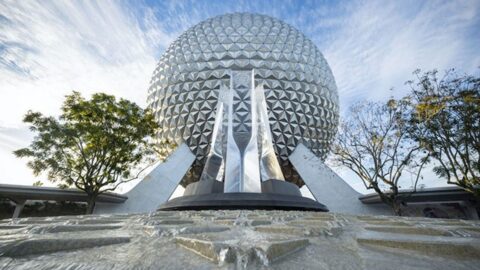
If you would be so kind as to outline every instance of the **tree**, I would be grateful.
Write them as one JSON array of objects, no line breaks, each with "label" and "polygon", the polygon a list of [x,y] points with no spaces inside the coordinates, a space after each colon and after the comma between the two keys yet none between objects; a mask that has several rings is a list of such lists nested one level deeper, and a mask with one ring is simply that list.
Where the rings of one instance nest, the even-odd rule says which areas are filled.
[{"label": "tree", "polygon": [[151,112],[141,108],[134,103],[123,99],[118,100],[113,96],[102,93],[93,94],[90,100],[86,100],[77,92],[67,95],[62,108],[62,112],[58,120],[53,117],[47,117],[38,112],[29,111],[24,118],[24,122],[29,123],[32,131],[37,134],[29,147],[14,151],[15,156],[31,158],[27,164],[33,171],[36,176],[45,171],[49,180],[58,184],[62,187],[75,187],[86,192],[88,197],[87,214],[92,213],[95,205],[96,198],[102,193],[115,190],[120,184],[136,179],[142,170],[146,168],[140,169],[145,163],[153,160],[154,148],[149,138],[154,135],[158,127]]},{"label": "tree", "polygon": [[38,187],[39,187],[43,186],[43,182],[42,182],[39,180],[35,182],[31,185]]},{"label": "tree", "polygon": [[345,166],[356,174],[363,182],[367,189],[372,189],[379,194],[382,201],[391,207],[396,215],[402,215],[402,196],[399,196],[399,182],[403,173],[408,172],[415,177],[414,190],[419,180],[422,169],[428,160],[428,156],[423,156],[420,148],[416,142],[410,139],[405,120],[409,110],[409,99],[396,100],[392,99],[385,104],[369,102],[356,103],[351,107],[347,116],[341,123],[339,131],[332,149],[334,163]]},{"label": "tree", "polygon": [[445,72],[444,76],[440,78],[436,70],[423,73],[419,70],[414,71],[414,80],[406,82],[411,87],[411,96],[415,106],[410,118],[410,128],[414,139],[431,155],[438,165],[434,167],[434,172],[439,176],[446,179],[449,184],[455,184],[472,193],[480,200],[480,77],[468,75],[460,75],[452,69]]}]

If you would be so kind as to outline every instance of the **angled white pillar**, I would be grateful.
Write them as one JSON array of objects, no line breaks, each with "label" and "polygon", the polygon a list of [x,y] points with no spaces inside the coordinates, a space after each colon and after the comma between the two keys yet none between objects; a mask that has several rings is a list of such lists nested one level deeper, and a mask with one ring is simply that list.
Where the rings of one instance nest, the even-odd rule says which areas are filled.
[{"label": "angled white pillar", "polygon": [[22,211],[25,205],[26,201],[27,200],[23,200],[19,199],[21,200],[14,200],[15,206],[14,212],[12,218],[13,219],[14,219],[18,218]]},{"label": "angled white pillar", "polygon": [[360,215],[392,215],[391,210],[385,205],[365,205],[358,199],[361,194],[356,191],[332,170],[319,158],[310,150],[302,144],[299,144],[294,151],[289,157],[289,159],[317,201],[327,206],[331,212],[346,213]]},{"label": "angled white pillar", "polygon": [[160,163],[131,190],[125,194],[128,198],[123,204],[101,203],[97,203],[93,214],[133,213],[141,213],[155,211],[160,205],[168,200],[194,161],[195,157],[186,144],[182,144],[162,163]]},{"label": "angled white pillar", "polygon": [[257,119],[254,119],[254,125],[258,126],[258,144],[260,155],[260,172],[262,181],[265,181],[273,179],[278,180],[285,180],[273,146],[273,140],[269,121],[267,105],[265,97],[263,84],[255,87],[255,102],[257,114]]},{"label": "angled white pillar", "polygon": [[228,89],[222,85],[220,88],[218,102],[217,104],[215,120],[209,152],[199,181],[216,181],[223,182],[224,170],[224,154],[226,150],[224,148],[224,138],[225,140],[224,129],[228,128],[224,121],[226,112],[224,110],[228,109],[227,101],[229,93]]}]

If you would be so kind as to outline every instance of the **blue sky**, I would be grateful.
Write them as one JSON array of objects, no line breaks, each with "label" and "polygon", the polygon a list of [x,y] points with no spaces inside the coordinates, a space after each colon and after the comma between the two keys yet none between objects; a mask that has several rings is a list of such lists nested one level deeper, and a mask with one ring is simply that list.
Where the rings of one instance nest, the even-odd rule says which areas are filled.
[{"label": "blue sky", "polygon": [[[182,32],[199,22],[213,16],[234,12],[253,12],[276,17],[294,26],[315,42],[329,63],[337,82],[342,113],[353,102],[364,99],[382,100],[390,96],[402,96],[405,92],[404,82],[411,78],[411,73],[415,68],[443,70],[456,67],[460,72],[477,73],[480,65],[480,1],[471,0],[459,1],[287,1],[177,1],[4,1],[0,2],[0,183],[31,184],[34,180],[24,161],[14,158],[11,151],[28,145],[32,135],[20,120],[27,110],[32,109],[51,115],[57,115],[64,95],[75,89],[87,95],[100,91],[111,93],[145,105],[148,84],[156,62],[167,46]],[[362,185],[343,171],[338,171],[357,187]]]}]

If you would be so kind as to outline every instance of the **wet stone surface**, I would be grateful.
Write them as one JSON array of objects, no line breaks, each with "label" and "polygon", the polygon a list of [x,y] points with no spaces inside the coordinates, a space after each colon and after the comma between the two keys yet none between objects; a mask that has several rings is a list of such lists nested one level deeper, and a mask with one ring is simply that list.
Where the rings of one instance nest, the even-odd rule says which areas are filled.
[{"label": "wet stone surface", "polygon": [[377,216],[355,216],[330,213],[321,213],[290,211],[208,211],[156,212],[150,214],[52,217],[48,218],[29,218],[0,221],[0,269],[393,269],[476,269],[480,264],[480,221],[470,221]]}]

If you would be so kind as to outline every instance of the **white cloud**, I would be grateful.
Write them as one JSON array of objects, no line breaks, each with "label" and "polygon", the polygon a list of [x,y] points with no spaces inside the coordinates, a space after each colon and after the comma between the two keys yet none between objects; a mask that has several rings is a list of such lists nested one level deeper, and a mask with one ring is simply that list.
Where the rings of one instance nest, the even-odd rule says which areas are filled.
[{"label": "white cloud", "polygon": [[[406,94],[402,90],[403,83],[411,77],[411,72],[417,68],[428,70],[435,68],[441,70],[452,68],[458,68],[465,72],[474,72],[480,64],[477,52],[480,39],[478,35],[480,2],[476,1],[423,2],[413,1],[358,1],[351,10],[352,12],[338,28],[330,39],[328,44],[321,44],[325,48],[324,53],[331,66],[337,82],[343,111],[353,100],[364,99],[382,100],[393,94],[398,95]],[[390,87],[395,87],[395,93],[389,91]]]},{"label": "white cloud", "polygon": [[62,1],[54,2],[43,2],[23,1],[21,2],[0,4],[0,10],[7,22],[3,24],[0,36],[0,44],[6,47],[1,56],[3,64],[0,75],[0,85],[2,97],[0,101],[0,124],[4,126],[17,126],[26,110],[31,108],[49,114],[57,113],[64,95],[73,90],[78,90],[87,95],[97,91],[103,91],[130,99],[141,104],[145,104],[146,92],[151,74],[156,62],[155,55],[157,48],[163,48],[173,39],[160,28],[161,24],[155,24],[155,18],[146,17],[146,29],[141,29],[139,21],[128,12],[128,7],[121,7],[114,1],[101,1],[97,3],[91,1],[81,2]]},{"label": "white cloud", "polygon": [[[23,115],[30,109],[49,115],[57,115],[64,96],[74,90],[82,92],[85,96],[101,91],[132,100],[143,106],[146,100],[147,90],[150,78],[156,63],[155,55],[172,41],[172,37],[164,32],[160,23],[155,23],[155,18],[146,16],[135,18],[127,6],[122,6],[116,1],[76,1],[36,2],[32,1],[10,2],[2,1],[0,5],[0,127],[4,127],[0,131],[0,182],[32,183],[33,177],[25,165],[25,161],[16,159],[12,154],[12,150],[28,145],[32,135],[16,138],[15,132],[28,134],[27,128],[22,122]],[[149,12],[146,7],[143,12]]]}]

